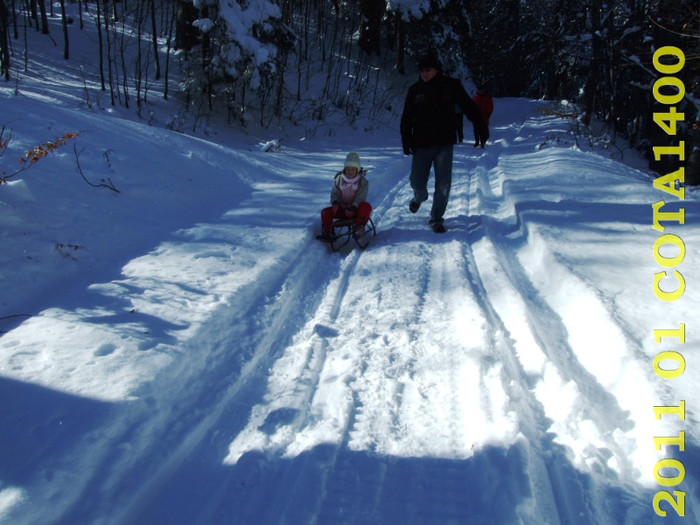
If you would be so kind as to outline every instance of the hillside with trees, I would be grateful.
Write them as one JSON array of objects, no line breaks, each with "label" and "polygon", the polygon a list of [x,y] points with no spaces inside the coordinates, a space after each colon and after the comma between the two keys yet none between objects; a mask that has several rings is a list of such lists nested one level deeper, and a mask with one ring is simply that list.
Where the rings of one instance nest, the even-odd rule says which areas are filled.
[{"label": "hillside with trees", "polygon": [[[238,126],[302,124],[313,131],[333,122],[353,122],[361,115],[377,122],[392,122],[400,108],[405,85],[413,79],[415,58],[428,48],[436,49],[447,72],[463,79],[468,86],[489,82],[495,96],[527,97],[569,101],[576,106],[573,115],[583,126],[600,120],[614,138],[620,137],[642,150],[668,141],[650,118],[656,109],[651,87],[660,76],[651,65],[654,50],[670,44],[684,50],[686,64],[679,78],[686,93],[677,108],[686,115],[676,140],[685,140],[688,182],[698,180],[697,94],[700,89],[700,70],[698,42],[700,19],[696,2],[681,0],[674,2],[627,0],[612,2],[589,0],[574,3],[557,0],[514,1],[432,0],[161,0],[57,0],[0,0],[0,71],[5,82],[17,81],[28,64],[28,31],[39,31],[54,41],[69,62],[71,34],[89,26],[96,31],[94,68],[86,69],[85,76],[97,76],[99,89],[109,94],[110,105],[136,106],[141,111],[157,85],[158,96],[169,97],[176,91],[188,116],[196,121],[216,113]],[[50,33],[48,19],[60,18],[62,34]],[[173,65],[177,65],[177,87],[169,84]],[[663,172],[663,163],[653,167]]]},{"label": "hillside with trees", "polygon": [[[529,525],[682,525],[700,522],[700,368],[697,364],[700,257],[700,189],[697,185],[697,1],[583,1],[311,0],[0,0],[0,525],[266,524]],[[443,234],[431,230],[432,203],[415,210],[412,165],[400,142],[399,121],[408,87],[418,80],[417,58],[429,48],[469,92],[486,81],[496,98],[489,141],[482,150],[468,141],[451,148],[452,176]],[[372,229],[341,247],[317,241],[334,179],[352,150],[367,171]],[[660,159],[658,177],[630,144]],[[441,129],[451,131],[450,104]]]}]

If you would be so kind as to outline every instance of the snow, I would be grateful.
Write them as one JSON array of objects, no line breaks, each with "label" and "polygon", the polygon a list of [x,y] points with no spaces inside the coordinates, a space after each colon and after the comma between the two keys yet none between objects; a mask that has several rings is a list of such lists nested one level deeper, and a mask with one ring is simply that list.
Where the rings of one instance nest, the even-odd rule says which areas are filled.
[{"label": "snow", "polygon": [[396,12],[401,13],[405,16],[408,14],[418,19],[422,19],[425,14],[429,12],[430,8],[429,2],[425,0],[389,0],[387,3],[387,8]]},{"label": "snow", "polygon": [[[237,42],[246,56],[250,56],[256,69],[269,61],[272,66],[272,60],[276,54],[275,46],[268,44],[263,44],[256,38],[252,36],[255,24],[262,24],[269,19],[281,19],[281,11],[277,5],[263,0],[252,0],[245,9],[237,2],[233,1],[224,2],[219,5],[220,15],[225,22],[233,42]],[[242,73],[235,70],[235,62],[240,56],[240,50],[232,49],[231,65],[229,65],[232,69],[230,73],[234,75]]]},{"label": "snow", "polygon": [[[75,130],[80,135],[0,187],[0,523],[320,523],[621,524],[698,522],[698,420],[700,366],[691,349],[698,347],[698,192],[686,190],[686,225],[663,224],[684,241],[686,256],[679,267],[688,284],[682,299],[667,304],[653,295],[653,275],[662,270],[653,257],[652,203],[673,198],[652,186],[653,177],[630,151],[623,162],[602,150],[584,149],[567,140],[567,122],[539,111],[544,102],[498,98],[487,149],[456,145],[454,182],[443,236],[427,229],[427,205],[410,215],[409,159],[401,153],[397,126],[342,134],[338,139],[246,135],[222,126],[204,136],[190,136],[165,129],[174,106],[155,100],[152,126],[120,107],[106,111],[107,97],[85,104],[81,74],[69,75],[58,56],[42,70],[32,64],[20,81],[0,84],[1,122],[13,133],[1,169],[10,174],[24,151]],[[350,149],[356,149],[370,170],[370,197],[379,234],[367,249],[332,253],[314,239],[333,176]],[[652,508],[657,460],[678,458],[686,470],[682,484],[666,489],[686,491],[685,518],[657,517]],[[660,350],[678,350],[686,359],[686,371],[676,380],[654,375],[653,359]],[[686,324],[686,341],[655,342],[653,329],[675,329]],[[676,406],[684,399],[687,417],[654,417],[654,406]],[[654,447],[654,437],[676,436],[684,430],[686,447]],[[76,168],[77,153],[83,174],[94,183],[110,179],[119,193],[85,184]]]}]

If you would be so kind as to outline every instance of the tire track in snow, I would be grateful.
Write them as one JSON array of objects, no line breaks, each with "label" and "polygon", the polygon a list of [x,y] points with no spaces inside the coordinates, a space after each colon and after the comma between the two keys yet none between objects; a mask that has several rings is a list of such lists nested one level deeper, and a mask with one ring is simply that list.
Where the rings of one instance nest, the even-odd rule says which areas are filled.
[{"label": "tire track in snow", "polygon": [[[300,246],[293,245],[291,252],[280,251],[274,240],[280,235],[273,222],[269,233],[273,243],[272,250],[254,245],[254,257],[260,257],[264,266],[270,258],[278,261],[256,277],[257,281],[224,298],[229,302],[202,324],[194,338],[177,350],[184,357],[165,370],[140,392],[141,400],[125,408],[109,430],[110,437],[96,436],[100,440],[119,442],[128,453],[109,455],[93,463],[103,463],[92,471],[93,479],[85,493],[113,492],[121,494],[112,506],[136,516],[146,506],[149,493],[156,494],[172,472],[180,468],[189,452],[199,445],[204,449],[218,447],[218,443],[225,443],[245,425],[246,414],[242,409],[256,396],[257,382],[264,382],[265,372],[296,330],[320,301],[321,293],[316,287],[332,280],[337,267],[325,265],[324,249],[313,239]],[[237,218],[249,213],[258,213],[260,203],[254,197],[234,212]],[[129,485],[133,478],[147,488],[139,496]],[[228,224],[197,227],[204,230],[231,229]],[[240,243],[244,249],[235,252],[238,258],[251,256],[245,250],[246,243]],[[93,511],[89,503],[80,509],[81,517]],[[254,225],[253,232],[264,239],[268,234]],[[145,472],[141,464],[162,466]],[[134,500],[132,510],[123,510],[130,500]],[[221,238],[222,242],[231,243],[229,235]],[[119,448],[106,445],[103,449]],[[219,415],[224,423],[216,422]],[[212,456],[205,451],[203,457]]]},{"label": "tire track in snow", "polygon": [[[347,497],[340,497],[338,485],[349,460],[345,450],[359,450],[384,455],[406,456],[410,454],[467,457],[473,453],[462,424],[470,396],[455,396],[454,392],[463,384],[478,384],[478,376],[469,381],[457,377],[460,367],[449,361],[451,347],[425,338],[425,325],[435,318],[435,309],[445,310],[441,295],[455,283],[450,255],[459,251],[456,246],[437,250],[432,248],[433,232],[405,233],[400,227],[405,220],[396,220],[399,199],[408,202],[405,184],[390,192],[378,208],[387,207],[384,217],[378,213],[374,218],[386,227],[387,237],[394,237],[389,245],[376,245],[364,252],[352,252],[342,261],[340,273],[330,284],[316,314],[309,319],[271,370],[262,402],[253,407],[248,424],[230,445],[227,462],[234,464],[253,451],[289,458],[296,458],[317,447],[330,444],[318,481],[320,515],[326,516],[338,511]],[[452,333],[454,318],[435,328],[437,333]],[[380,467],[374,472],[377,490],[381,490],[383,475]],[[422,422],[433,420],[431,429],[422,428]],[[286,483],[300,483],[289,478],[289,472],[285,469]],[[436,433],[441,433],[437,449],[433,444]],[[402,201],[400,216],[405,219],[407,213]],[[414,283],[412,292],[407,294],[407,282]],[[403,402],[407,396],[412,399],[408,406]],[[450,378],[443,383],[435,378]],[[461,484],[453,490],[465,490]]]},{"label": "tire track in snow", "polygon": [[[179,448],[176,456],[151,483],[155,494],[166,479],[179,472],[190,451],[206,454],[212,434],[217,450],[228,445],[227,465],[256,461],[275,471],[274,485],[264,492],[272,497],[268,511],[273,518],[302,514],[316,521],[339,519],[362,500],[368,506],[363,515],[380,516],[388,498],[397,498],[407,516],[419,515],[425,511],[415,493],[386,494],[395,477],[442,479],[440,484],[422,484],[421,501],[445,501],[443,506],[431,507],[432,519],[454,520],[464,515],[460,497],[471,478],[456,464],[402,466],[396,458],[416,456],[470,458],[480,447],[493,443],[520,451],[532,486],[533,508],[548,515],[553,524],[559,511],[566,522],[567,508],[557,509],[550,478],[561,482],[561,475],[541,458],[547,456],[543,406],[531,390],[532,376],[507,328],[514,317],[506,301],[526,290],[526,280],[504,279],[515,272],[507,244],[499,244],[503,236],[516,234],[520,225],[508,212],[506,199],[493,193],[499,186],[482,167],[462,197],[457,183],[451,209],[465,209],[446,237],[437,238],[426,229],[423,216],[410,216],[405,209],[410,193],[407,183],[397,184],[378,205],[374,215],[380,235],[366,252],[351,251],[326,278],[327,286],[299,313],[290,312],[309,289],[293,284],[302,274],[281,275],[275,300],[265,306],[263,326],[280,327],[292,322],[280,332],[295,335],[289,340],[270,335],[249,344],[254,359],[246,376],[213,403],[213,409]],[[371,487],[351,481],[358,468],[351,451],[371,453],[383,459],[366,467]],[[234,498],[231,485],[223,484],[208,495],[213,510],[200,511],[199,517],[212,513],[224,500]],[[489,203],[506,225],[484,222],[481,208]],[[444,317],[467,319],[470,330],[459,332]],[[140,516],[150,500],[145,494],[130,516]],[[471,245],[452,240],[464,228]],[[313,495],[304,493],[309,482],[315,487]],[[521,431],[527,439],[518,439],[513,429]],[[312,260],[300,257],[298,267]],[[505,290],[494,289],[493,284],[506,285]],[[271,355],[264,354],[271,347],[279,350]],[[457,313],[448,311],[459,304]]]},{"label": "tire track in snow", "polygon": [[[570,385],[582,384],[590,389],[601,403],[598,407],[588,409],[592,425],[604,411],[610,424],[609,432],[614,432],[627,417],[626,411],[609,410],[608,402],[617,407],[616,401],[578,361],[576,354],[561,347],[567,340],[567,328],[557,310],[548,307],[518,260],[519,251],[533,242],[533,236],[511,203],[500,163],[487,170],[482,163],[474,171],[470,189],[465,192],[469,213],[482,217],[480,230],[473,235],[473,241],[465,246],[466,272],[472,276],[474,292],[486,313],[491,329],[490,339],[494,353],[504,364],[503,380],[512,382],[507,390],[519,416],[520,425],[529,442],[528,453],[532,483],[541,489],[537,494],[544,496],[536,505],[551,508],[565,523],[576,515],[581,502],[572,502],[561,499],[561,486],[572,476],[556,462],[542,460],[550,456],[553,445],[546,436],[549,429],[548,415],[555,421],[566,418],[551,411],[562,406],[575,418],[582,418],[576,407],[567,406],[562,400],[568,394],[564,380],[556,385],[564,390],[553,389],[544,393],[537,389],[542,383],[543,368],[547,370],[547,380],[561,370],[573,372]],[[610,447],[620,459],[622,474],[630,465],[622,447],[602,432],[597,435],[591,434],[591,427],[582,425],[582,437],[590,440],[589,446]],[[596,502],[605,500],[605,484],[590,488],[589,498],[594,494],[586,513],[591,516],[599,516],[602,521],[607,520],[605,504]],[[610,455],[600,449],[594,456],[599,468],[605,469]],[[560,276],[555,283],[560,284],[570,278]]]},{"label": "tire track in snow", "polygon": [[[325,255],[323,248],[311,240],[312,250],[303,247],[297,260],[290,263],[298,270],[282,274],[275,286],[279,292],[264,292],[251,285],[251,296],[241,298],[244,304],[259,305],[256,313],[254,307],[233,317],[239,319],[264,316],[257,324],[267,329],[267,336],[258,342],[249,336],[250,329],[232,331],[227,325],[235,325],[224,312],[221,320],[213,320],[201,329],[203,333],[222,331],[223,336],[222,347],[233,342],[239,346],[244,343],[248,350],[244,359],[245,369],[240,377],[229,380],[226,374],[207,385],[199,395],[194,391],[192,405],[206,405],[212,407],[203,418],[201,412],[191,418],[194,428],[185,438],[183,443],[175,443],[172,456],[156,475],[150,476],[150,490],[143,491],[128,513],[136,518],[149,508],[149,493],[156,496],[180,468],[188,454],[199,445],[201,450],[196,456],[212,456],[205,450],[211,447],[210,438],[220,448],[236,436],[240,437],[246,433],[246,418],[249,426],[265,434],[263,441],[274,450],[284,450],[284,434],[298,427],[307,420],[323,422],[324,418],[318,414],[310,414],[310,398],[316,394],[320,373],[327,360],[328,337],[334,337],[335,329],[325,326],[338,315],[349,279],[361,254],[357,251],[350,253],[336,266],[337,255]],[[287,406],[279,402],[271,411],[268,407],[254,406],[250,415],[245,407],[264,393],[254,383],[264,384],[267,370],[272,369],[274,363],[285,364],[284,357],[278,359],[288,345],[295,349],[296,342],[285,340],[286,335],[298,332],[295,338],[306,341],[313,339],[314,344],[302,352],[303,359],[294,362],[301,371],[299,383],[287,393]],[[215,355],[221,358],[221,363],[211,359],[207,368],[224,368],[229,359],[222,350],[215,350]],[[214,502],[225,499],[225,484],[216,488],[206,497]],[[324,273],[324,267],[334,268],[325,279],[328,285],[313,289],[319,282],[317,272]],[[192,382],[193,389],[199,389],[209,381],[194,378]],[[223,395],[204,401],[208,391],[215,393],[224,391]],[[263,306],[263,298],[272,296],[276,298]],[[300,303],[304,305],[303,311],[293,314]],[[308,319],[312,320],[306,328],[300,326]],[[166,435],[160,445],[170,442]],[[184,370],[184,375],[192,375],[192,371]],[[318,307],[320,314],[311,315]],[[314,300],[304,299],[306,295],[312,296]],[[229,464],[233,454],[229,449]],[[222,384],[222,388],[216,387],[217,381]],[[299,331],[293,328],[294,324],[300,327]],[[328,265],[329,257],[333,264]],[[270,275],[276,275],[272,269]]]},{"label": "tire track in snow", "polygon": [[[253,407],[250,419],[245,429],[238,435],[229,448],[228,463],[235,463],[246,453],[256,449],[293,458],[323,443],[334,443],[333,452],[328,459],[328,472],[321,475],[326,481],[341,448],[345,447],[351,438],[352,429],[363,416],[357,397],[349,386],[351,382],[374,364],[364,360],[362,350],[369,341],[363,326],[372,313],[362,310],[367,300],[348,292],[373,263],[361,264],[382,250],[373,245],[366,252],[355,250],[344,256],[338,275],[330,282],[315,314],[309,318],[292,343],[271,369],[263,402]],[[378,210],[392,203],[399,191],[392,189],[380,203]],[[383,294],[381,282],[376,281],[373,290]],[[382,224],[382,215],[380,211],[373,216],[377,224]],[[275,422],[275,414],[286,414],[290,417]],[[423,294],[419,292],[416,297],[419,301]],[[392,336],[385,336],[385,344]]]},{"label": "tire track in snow", "polygon": [[[228,301],[234,308],[222,307],[200,327],[198,334],[185,344],[184,352],[187,356],[162,372],[141,394],[143,402],[126,407],[127,417],[114,419],[123,422],[123,428],[111,428],[112,440],[128,447],[129,454],[115,454],[105,458],[101,467],[94,469],[94,477],[87,491],[90,495],[104,491],[120,495],[113,503],[114,516],[121,516],[124,523],[136,518],[150,506],[163,484],[167,483],[198,445],[210,450],[217,441],[226,439],[226,434],[221,431],[221,419],[226,420],[230,432],[244,425],[247,414],[241,414],[239,403],[256,394],[256,384],[286,344],[290,328],[301,323],[321,299],[319,291],[315,289],[320,274],[331,280],[333,273],[324,268],[321,248],[312,240],[296,249],[295,259],[276,264],[266,270],[257,281],[236,292]],[[77,511],[66,513],[65,523],[73,522],[100,508],[82,501]],[[280,274],[279,267],[291,267],[293,271]],[[96,524],[100,522],[99,516],[93,516]]]},{"label": "tire track in snow", "polygon": [[[398,330],[402,323],[389,322],[387,312],[371,325],[363,342],[363,367],[352,383],[358,415],[350,433],[349,448],[359,450],[369,450],[383,458],[407,456],[469,458],[484,445],[495,443],[508,446],[515,437],[514,419],[494,425],[510,406],[518,408],[524,393],[508,382],[520,375],[504,369],[490,354],[494,352],[506,362],[514,363],[502,327],[486,299],[485,290],[480,286],[474,258],[449,236],[437,238],[431,232],[424,235],[418,230],[409,238],[401,234],[400,225],[412,219],[404,213],[404,218],[391,224],[403,242],[399,251],[396,240],[389,249],[365,254],[362,262],[373,268],[387,268],[387,275],[401,275],[398,294],[405,293],[416,267],[421,267],[420,304],[408,303],[406,310],[414,313],[409,322],[420,328]],[[463,518],[464,510],[456,501],[468,501],[466,494],[460,497],[469,481],[462,466],[442,464],[438,470],[445,483],[423,485],[420,499],[438,501],[450,494],[445,505],[431,507],[433,521],[438,514],[447,521]],[[538,445],[545,432],[537,423],[543,419],[539,415],[525,418],[524,428],[536,450],[521,442],[517,447],[529,463],[528,472],[533,478],[533,494],[537,494],[537,509],[549,509],[548,516],[556,516],[555,504],[546,465],[540,459]],[[374,310],[382,313],[382,306],[402,304],[392,296],[392,280],[385,277],[374,296],[374,289],[366,290],[364,300],[378,307]],[[338,509],[338,492],[329,487],[323,517],[342,517],[342,503]],[[372,473],[381,490],[384,480],[394,475],[394,461],[385,460],[385,470]],[[477,237],[470,230],[474,221],[468,214],[463,219],[459,212],[459,225],[449,218],[451,230],[459,232],[467,221],[467,237]],[[400,504],[413,520],[420,509],[408,493]],[[402,474],[412,479],[437,479],[416,466],[416,471]],[[443,316],[462,320],[461,331],[453,324],[439,322]],[[393,341],[378,337],[371,336],[392,333]],[[538,404],[531,394],[528,401],[536,411]],[[376,501],[386,496],[377,493]]]},{"label": "tire track in snow", "polygon": [[[392,235],[398,237],[391,245],[364,253],[352,278],[359,286],[351,286],[345,300],[351,312],[354,305],[372,308],[365,316],[351,315],[345,334],[359,333],[357,348],[353,353],[354,368],[348,375],[348,388],[352,391],[354,412],[347,426],[349,432],[336,449],[334,474],[328,478],[318,518],[327,521],[339,520],[348,509],[355,509],[354,500],[367,500],[362,515],[381,516],[380,501],[397,495],[384,494],[385,481],[396,475],[394,457],[469,457],[473,452],[465,441],[468,434],[461,425],[464,421],[464,408],[458,401],[469,400],[454,394],[463,383],[456,378],[459,367],[449,360],[455,349],[426,337],[425,327],[436,319],[435,310],[445,310],[441,295],[452,283],[450,249],[436,249],[426,240],[435,238],[433,232],[404,234],[399,227],[407,222],[414,223],[405,210],[408,192],[406,184],[391,197],[388,221]],[[440,483],[423,485],[421,497],[425,501],[436,501],[463,493],[467,484],[466,473],[457,466],[440,465]],[[357,486],[346,478],[358,469],[347,450],[368,452],[382,458],[367,474],[375,491],[368,497],[367,487]],[[433,521],[441,516],[449,521],[463,517],[465,512],[454,502],[464,498],[456,498],[443,508],[431,507]],[[418,464],[413,472],[403,474],[412,479],[436,478],[436,473],[427,473]],[[402,512],[413,515],[408,509],[421,510],[408,497],[402,504]],[[433,326],[435,334],[451,333],[451,326]],[[450,379],[446,382],[436,381],[436,377]],[[348,494],[347,486],[358,488]]]},{"label": "tire track in snow", "polygon": [[357,253],[351,253],[342,262],[338,275],[329,282],[315,312],[303,319],[303,325],[288,345],[284,345],[270,369],[268,377],[262,380],[267,383],[267,391],[262,402],[253,407],[246,429],[237,435],[230,448],[226,462],[236,463],[241,455],[252,450],[268,450],[275,454],[284,454],[286,448],[299,439],[298,435],[302,424],[310,418],[310,404],[319,384],[323,367],[326,363],[330,339],[335,339],[340,335],[333,326],[347,289],[349,277],[359,257]]},{"label": "tire track in snow", "polygon": [[[364,253],[353,279],[374,275],[378,267],[387,272],[355,298],[351,293],[345,296],[346,303],[372,304],[377,315],[363,325],[349,324],[364,335],[358,342],[362,350],[351,357],[358,365],[348,376],[356,415],[349,427],[347,447],[352,450],[367,450],[382,457],[446,457],[467,459],[487,444],[512,445],[518,437],[514,413],[500,421],[509,406],[521,412],[523,407],[513,401],[529,397],[531,413],[538,407],[534,398],[509,381],[520,374],[504,336],[505,332],[479,283],[474,257],[459,242],[415,232],[409,239],[400,229],[405,222],[416,222],[405,216],[390,223],[398,238],[386,249]],[[437,468],[443,483],[422,486],[421,500],[434,501],[447,500],[444,506],[431,507],[431,519],[455,520],[463,517],[468,498],[454,495],[463,494],[469,479],[462,467],[444,464]],[[534,475],[538,509],[550,509],[549,515],[556,516],[554,499],[546,467],[529,445],[520,443],[524,456],[531,464],[529,474]],[[345,484],[329,474],[320,516],[332,520],[343,515],[345,501],[352,501],[352,495],[342,494]],[[537,423],[543,418],[539,415],[525,418],[524,430],[536,448],[544,433]],[[384,480],[393,475],[394,461],[385,460],[383,469],[378,468],[371,474],[381,492]],[[334,449],[339,469],[352,471],[351,461],[343,452],[343,443]],[[416,289],[417,299],[400,300],[412,281],[420,284]],[[413,479],[436,478],[417,466],[414,472],[403,474]],[[421,512],[408,494],[401,506]],[[493,351],[506,363],[506,371],[490,356]],[[373,499],[375,506],[384,496],[380,491]],[[460,330],[454,323],[456,319],[464,323]],[[410,319],[405,318],[404,312],[411,312]],[[398,201],[400,191],[391,201]],[[414,511],[405,510],[410,517]]]},{"label": "tire track in snow", "polygon": [[[489,256],[483,257],[480,252],[481,246],[489,244],[494,233],[488,225],[492,216],[502,216],[504,204],[501,199],[502,186],[490,179],[489,173],[496,169],[499,155],[488,151],[478,159],[471,157],[458,160],[457,165],[471,174],[464,183],[458,184],[452,198],[452,202],[458,210],[459,216],[467,218],[472,227],[468,231],[468,241],[460,244],[462,256],[462,269],[473,297],[485,320],[485,332],[484,337],[488,351],[480,366],[480,385],[485,397],[496,397],[497,401],[491,400],[490,406],[500,406],[502,413],[513,416],[515,429],[521,436],[514,436],[510,444],[522,454],[526,473],[531,490],[531,507],[534,513],[530,518],[534,522],[546,518],[549,523],[559,523],[559,515],[567,523],[567,510],[558,508],[555,485],[557,481],[551,479],[550,465],[545,462],[547,443],[544,412],[540,403],[529,389],[530,381],[527,373],[521,362],[509,328],[509,317],[504,317],[498,298],[517,292],[503,278],[504,270],[499,261]],[[499,392],[505,398],[499,399],[493,392]],[[523,509],[523,516],[529,513]]]},{"label": "tire track in snow", "polygon": [[[513,340],[512,321],[521,315],[537,349],[541,343],[531,332],[529,319],[543,319],[546,314],[526,309],[531,283],[512,260],[513,248],[502,239],[516,234],[504,195],[495,195],[498,183],[482,165],[463,189],[457,181],[450,211],[457,210],[457,219],[447,217],[451,232],[440,238],[427,230],[424,213],[413,216],[405,208],[411,193],[406,181],[393,186],[375,209],[379,235],[367,251],[327,256],[307,243],[290,263],[274,265],[262,280],[263,289],[253,286],[236,297],[245,308],[236,313],[221,311],[200,330],[210,357],[205,367],[189,359],[172,380],[184,379],[181,393],[165,395],[183,406],[159,406],[169,412],[141,428],[147,416],[135,418],[132,454],[127,465],[114,463],[111,491],[123,494],[113,507],[126,503],[123,522],[158,517],[169,501],[159,501],[160,495],[186,491],[191,456],[221,468],[221,462],[234,471],[204,481],[192,499],[206,504],[191,516],[200,521],[215,520],[219,506],[237,507],[236,517],[259,511],[273,522],[300,516],[319,522],[341,521],[349,513],[379,522],[389,509],[410,521],[447,522],[464,518],[469,503],[468,484],[477,478],[469,468],[497,468],[481,452],[489,446],[517,455],[515,475],[528,476],[533,494],[516,494],[523,482],[510,481],[501,473],[493,473],[502,483],[493,503],[511,494],[557,523],[557,507],[550,480],[561,481],[560,475],[547,462],[546,416],[533,390],[533,364],[525,361],[520,341]],[[139,458],[158,453],[158,447],[169,451],[156,474],[138,469]],[[400,494],[390,492],[401,478],[424,480]],[[266,331],[259,335],[243,320],[251,315]],[[380,459],[358,465],[356,451]],[[245,348],[245,355],[229,356],[226,350],[233,346]],[[488,222],[481,216],[495,213],[506,222]],[[512,307],[511,299],[522,296],[523,305]],[[401,458],[424,457],[425,461],[401,462]],[[475,458],[476,463],[439,460]],[[254,488],[255,480],[273,484]],[[160,398],[154,395],[150,402],[157,408]],[[289,265],[294,271],[277,273]]]},{"label": "tire track in snow", "polygon": [[[361,342],[364,349],[361,371],[352,383],[358,415],[351,430],[348,445],[351,449],[369,450],[384,457],[400,456],[469,458],[479,448],[509,434],[504,428],[515,421],[502,424],[494,433],[493,424],[509,401],[507,394],[513,388],[499,387],[505,381],[501,376],[501,368],[487,355],[498,342],[487,342],[482,337],[494,338],[489,327],[495,324],[480,313],[490,311],[483,299],[483,290],[476,286],[459,242],[443,242],[428,232],[423,241],[406,242],[399,248],[369,253],[361,260],[372,267],[389,268],[387,274],[401,276],[397,294],[404,293],[416,267],[424,266],[420,273],[419,304],[408,304],[406,310],[415,312],[409,322],[422,328],[397,330],[399,324],[385,313],[375,323]],[[442,464],[438,470],[443,483],[422,486],[421,499],[432,501],[447,500],[445,505],[431,507],[432,515],[424,518],[452,520],[463,518],[464,510],[456,501],[469,501],[464,492],[469,480],[463,467]],[[553,497],[544,465],[536,464],[529,469],[538,473],[538,509],[554,509]],[[392,294],[392,279],[384,278],[375,297],[363,299],[378,306],[375,311],[382,312],[381,306],[401,304]],[[342,505],[338,509],[338,498],[331,492],[323,516],[337,517],[342,515]],[[463,322],[472,316],[459,331],[454,324],[439,322],[440,316],[453,316]],[[393,466],[391,460],[382,472],[374,472],[380,487],[385,477],[392,475]],[[437,478],[419,469],[406,475],[412,479]],[[419,510],[409,496],[402,504],[405,508]],[[372,335],[391,333],[394,341]],[[470,406],[475,399],[480,399],[476,410]],[[530,452],[530,461],[539,462]],[[448,380],[435,383],[435,377]],[[406,268],[400,266],[397,261],[404,261]],[[406,510],[407,515],[414,517],[414,512]]]},{"label": "tire track in snow", "polygon": [[[584,315],[593,315],[596,310],[601,312],[600,320],[606,320],[609,314],[594,293],[585,291],[585,284],[554,259],[545,241],[527,227],[514,207],[508,203],[508,192],[496,196],[492,189],[504,186],[504,174],[500,168],[487,173],[482,169],[475,178],[476,188],[469,193],[478,197],[475,201],[476,209],[485,212],[483,237],[469,249],[472,253],[468,256],[478,270],[480,291],[501,328],[503,337],[501,355],[511,362],[508,377],[518,377],[523,386],[533,421],[568,421],[568,427],[538,428],[533,437],[547,430],[555,432],[565,445],[574,447],[578,467],[585,471],[589,469],[605,472],[612,466],[621,478],[633,479],[638,475],[624,445],[627,438],[619,434],[634,427],[628,412],[618,405],[617,396],[608,392],[591,370],[580,362],[580,357],[569,344],[571,325],[559,314],[566,309],[551,307],[542,295],[542,282],[549,282],[562,289],[562,296],[579,297],[587,295],[589,309]],[[524,250],[537,253],[548,262],[537,266],[548,273],[539,283],[534,282],[532,273],[524,267],[518,256]],[[555,463],[546,466],[556,488],[568,477]],[[559,501],[561,518],[565,521],[571,516],[567,501]],[[604,507],[594,508],[595,504],[588,509],[589,515],[605,517]],[[604,499],[601,488],[592,487],[591,492]],[[600,480],[617,476],[608,472]],[[576,448],[583,442],[586,449]],[[574,439],[566,439],[571,431]],[[611,454],[616,462],[611,464]],[[579,462],[584,456],[586,463]],[[603,427],[596,427],[602,421]]]}]

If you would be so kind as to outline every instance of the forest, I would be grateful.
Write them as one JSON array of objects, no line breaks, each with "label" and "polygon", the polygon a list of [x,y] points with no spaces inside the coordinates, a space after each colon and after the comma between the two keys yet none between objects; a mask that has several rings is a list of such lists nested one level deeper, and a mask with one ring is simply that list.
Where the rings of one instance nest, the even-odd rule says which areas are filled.
[{"label": "forest", "polygon": [[[607,132],[650,154],[652,146],[674,145],[683,140],[687,183],[699,183],[700,135],[696,97],[700,96],[699,3],[685,0],[584,0],[577,2],[561,0],[129,0],[0,0],[0,75],[6,83],[29,67],[27,33],[35,30],[53,39],[69,62],[71,32],[91,26],[96,30],[95,69],[101,91],[109,93],[110,104],[144,109],[158,82],[158,96],[176,98],[195,123],[214,114],[225,117],[233,126],[284,126],[290,123],[320,129],[332,122],[355,122],[360,115],[378,123],[393,122],[402,105],[405,86],[414,78],[416,58],[428,49],[437,51],[446,73],[461,78],[467,87],[487,83],[495,97],[525,97],[569,102],[569,116],[585,127],[594,120],[605,124]],[[671,45],[682,52],[683,68],[669,82],[652,66],[655,50]],[[652,119],[655,112],[667,111],[658,98],[674,99],[676,133],[671,137]],[[60,20],[61,34],[51,35],[49,19]],[[662,173],[666,162],[649,157],[652,167]],[[178,73],[176,87],[168,84],[174,64]]]}]

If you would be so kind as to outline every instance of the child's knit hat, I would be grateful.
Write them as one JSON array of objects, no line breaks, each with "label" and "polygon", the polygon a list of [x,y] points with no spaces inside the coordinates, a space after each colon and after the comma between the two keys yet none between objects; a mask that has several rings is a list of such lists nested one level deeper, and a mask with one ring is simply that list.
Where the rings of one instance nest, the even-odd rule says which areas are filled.
[{"label": "child's knit hat", "polygon": [[354,151],[352,151],[347,155],[344,166],[345,168],[349,167],[356,168],[358,171],[361,170],[361,163],[359,155]]}]

